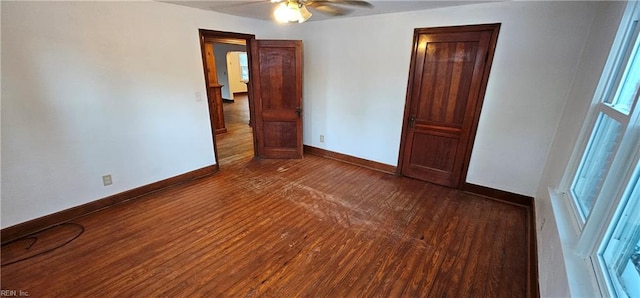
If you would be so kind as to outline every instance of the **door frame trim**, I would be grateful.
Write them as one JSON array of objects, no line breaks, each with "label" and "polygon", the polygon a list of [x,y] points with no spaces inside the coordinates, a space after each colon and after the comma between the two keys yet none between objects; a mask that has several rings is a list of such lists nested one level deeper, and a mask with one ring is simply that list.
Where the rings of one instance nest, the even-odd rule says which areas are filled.
[{"label": "door frame trim", "polygon": [[473,121],[469,133],[469,139],[465,151],[460,180],[457,188],[460,189],[465,185],[470,161],[484,99],[489,76],[494,56],[501,23],[489,23],[491,24],[468,25],[425,28],[415,28],[413,38],[409,73],[407,83],[407,87],[399,151],[396,173],[398,176],[402,176],[405,145],[407,137],[410,113],[410,103],[412,96],[412,81],[415,71],[416,53],[418,46],[418,39],[420,34],[425,32],[432,33],[446,33],[482,31],[491,31],[491,36],[485,64],[482,75],[476,106],[473,117]]},{"label": "door frame trim", "polygon": [[[203,66],[202,68],[205,81],[205,90],[208,91],[209,81],[207,71],[205,45],[205,38],[210,39],[215,39],[225,43],[241,44],[233,41],[244,40],[247,54],[248,65],[250,70],[254,62],[252,52],[252,48],[254,48],[256,39],[254,34],[249,34],[230,32],[220,31],[205,29],[198,29],[201,55]],[[209,97],[209,92],[205,92],[207,93],[208,110],[211,128],[214,156],[216,170],[219,170],[218,150],[216,141],[215,126],[215,116],[211,109],[213,99]],[[250,121],[249,126],[254,127],[253,122],[255,119],[254,101],[252,97],[253,93],[252,80],[247,83],[247,94],[249,105]],[[254,156],[257,156],[257,142],[255,129],[252,129],[253,142],[254,148]]]}]

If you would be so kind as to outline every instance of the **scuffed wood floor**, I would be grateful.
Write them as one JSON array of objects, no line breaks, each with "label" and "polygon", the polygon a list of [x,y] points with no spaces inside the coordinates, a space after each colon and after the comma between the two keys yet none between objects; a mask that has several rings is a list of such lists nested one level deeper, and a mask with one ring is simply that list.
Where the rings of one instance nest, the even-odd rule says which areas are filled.
[{"label": "scuffed wood floor", "polygon": [[525,297],[527,273],[527,210],[522,207],[498,202],[415,180],[395,176],[311,155],[301,160],[253,160],[250,150],[221,158],[221,171],[214,176],[167,189],[81,218],[73,222],[84,226],[85,232],[74,241],[49,253],[2,267],[1,289],[27,291],[31,297],[149,297],[156,296],[179,297],[287,297],[304,296],[327,297]]}]

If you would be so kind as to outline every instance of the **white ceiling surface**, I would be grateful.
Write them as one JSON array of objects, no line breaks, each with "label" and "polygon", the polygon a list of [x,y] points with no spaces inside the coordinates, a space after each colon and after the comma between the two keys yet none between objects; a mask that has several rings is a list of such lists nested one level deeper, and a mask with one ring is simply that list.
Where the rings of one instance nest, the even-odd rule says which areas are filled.
[{"label": "white ceiling surface", "polygon": [[[160,1],[162,2],[169,3],[218,12],[238,16],[264,20],[271,20],[273,11],[277,4],[272,3],[268,0],[250,1],[199,1],[180,0],[176,1]],[[336,5],[347,8],[352,9],[351,13],[345,16],[338,17],[340,18],[382,14],[409,11],[432,9],[446,7],[466,5],[490,2],[500,2],[509,0],[503,0],[483,1],[479,0],[465,1],[452,0],[434,1],[400,1],[392,0],[390,1],[368,1],[375,7],[371,8],[365,8],[354,6],[350,6]],[[308,21],[318,21],[336,17],[331,17],[310,8],[314,16]]]}]

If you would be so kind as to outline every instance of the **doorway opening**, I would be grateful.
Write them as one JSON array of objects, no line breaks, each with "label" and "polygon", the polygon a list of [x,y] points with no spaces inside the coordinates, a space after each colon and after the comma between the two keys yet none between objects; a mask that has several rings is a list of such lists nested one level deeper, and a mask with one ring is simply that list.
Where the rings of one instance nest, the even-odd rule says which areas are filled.
[{"label": "doorway opening", "polygon": [[[251,93],[252,88],[249,76],[252,40],[256,40],[254,35],[199,29],[203,65],[208,101],[214,153],[217,168],[232,161],[244,158],[251,158],[256,155],[256,137],[253,128],[254,111]],[[235,59],[228,62],[228,58]]]}]

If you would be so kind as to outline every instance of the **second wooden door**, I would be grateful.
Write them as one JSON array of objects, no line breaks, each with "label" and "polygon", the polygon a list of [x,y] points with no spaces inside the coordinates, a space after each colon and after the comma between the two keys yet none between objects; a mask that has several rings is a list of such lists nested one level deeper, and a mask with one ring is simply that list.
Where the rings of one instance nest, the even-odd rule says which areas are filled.
[{"label": "second wooden door", "polygon": [[482,102],[500,24],[416,29],[414,33],[414,43],[408,87],[399,164],[401,174],[407,176],[451,187],[458,187],[465,178]]},{"label": "second wooden door", "polygon": [[252,48],[254,58],[258,62],[253,64],[251,78],[253,88],[252,92],[255,100],[255,113],[256,117],[255,126],[257,145],[257,156],[263,158],[301,158],[303,154],[302,135],[302,42],[287,40],[256,40],[256,46]]}]

